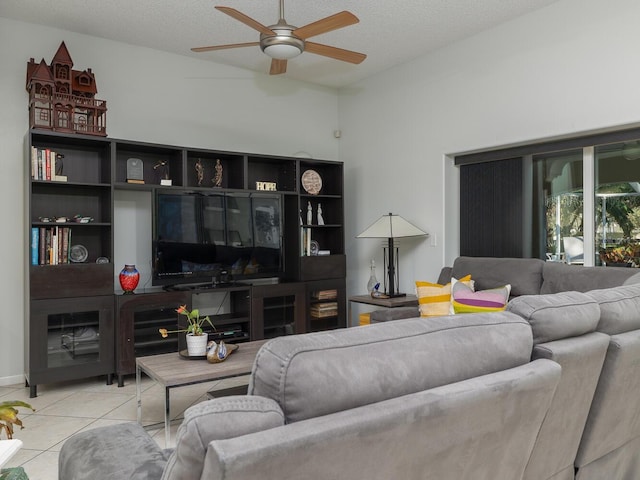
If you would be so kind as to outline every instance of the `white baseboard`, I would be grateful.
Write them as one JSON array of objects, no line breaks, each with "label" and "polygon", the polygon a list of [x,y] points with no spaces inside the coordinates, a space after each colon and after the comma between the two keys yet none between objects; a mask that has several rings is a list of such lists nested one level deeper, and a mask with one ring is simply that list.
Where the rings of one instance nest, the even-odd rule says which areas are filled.
[{"label": "white baseboard", "polygon": [[23,386],[25,385],[25,379],[24,375],[14,375],[16,376],[0,377],[0,386],[13,386],[17,384]]}]

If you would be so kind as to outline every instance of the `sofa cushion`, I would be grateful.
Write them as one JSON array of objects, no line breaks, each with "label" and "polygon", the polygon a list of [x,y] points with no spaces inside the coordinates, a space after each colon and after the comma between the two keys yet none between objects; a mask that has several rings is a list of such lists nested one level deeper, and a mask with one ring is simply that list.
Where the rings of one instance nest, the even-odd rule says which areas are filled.
[{"label": "sofa cushion", "polygon": [[452,279],[451,303],[455,314],[464,313],[473,313],[499,311],[505,310],[510,294],[511,286],[507,285],[485,290],[475,291],[467,285]]},{"label": "sofa cushion", "polygon": [[434,317],[426,321],[420,318],[375,324],[365,327],[275,338],[266,343],[257,354],[249,384],[249,394],[259,395],[276,400],[284,412],[287,423],[323,415],[372,403],[488,373],[507,369],[529,361],[532,347],[531,329],[527,322],[516,315],[505,312],[470,315]]},{"label": "sofa cushion", "polygon": [[484,290],[503,286],[507,284],[511,284],[511,295],[514,296],[539,294],[542,282],[542,270],[545,262],[539,259],[523,258],[466,257],[462,256],[455,259],[452,269],[452,276],[458,278],[465,275],[470,274],[475,282],[475,290]]},{"label": "sofa cushion", "polygon": [[276,427],[284,424],[284,416],[279,406],[275,401],[265,398],[253,396],[227,396],[200,403],[185,410],[184,419],[178,430],[175,449],[170,458],[161,479],[200,480],[202,472],[203,464],[208,445],[211,441],[230,438]]},{"label": "sofa cushion", "polygon": [[451,303],[451,283],[443,285],[422,281],[416,281],[416,295],[418,300],[420,316],[425,317],[447,315],[450,313]]},{"label": "sofa cushion", "polygon": [[416,281],[416,295],[418,299],[420,314],[423,317],[440,316],[454,313],[451,301],[451,293],[452,285],[454,281],[460,282],[469,286],[473,292],[473,285],[470,274],[458,280],[454,279],[450,282],[444,285],[421,281]]},{"label": "sofa cushion", "polygon": [[507,306],[507,310],[517,314],[528,321],[532,325],[534,344],[538,344],[569,337],[576,336],[595,331],[600,317],[600,309],[597,302],[587,294],[569,291],[555,294],[543,295],[527,295],[512,299]]},{"label": "sofa cushion", "polygon": [[627,279],[635,274],[637,270],[630,268],[608,267],[588,267],[577,265],[571,265],[555,262],[545,262],[543,270],[543,281],[540,293],[545,294],[572,290],[582,292],[586,292],[591,290],[614,287],[622,285]]},{"label": "sofa cushion", "polygon": [[594,290],[587,292],[588,296],[598,302],[601,312],[597,330],[607,334],[612,335],[623,333],[628,331],[640,329],[640,284],[633,284],[614,288]]}]

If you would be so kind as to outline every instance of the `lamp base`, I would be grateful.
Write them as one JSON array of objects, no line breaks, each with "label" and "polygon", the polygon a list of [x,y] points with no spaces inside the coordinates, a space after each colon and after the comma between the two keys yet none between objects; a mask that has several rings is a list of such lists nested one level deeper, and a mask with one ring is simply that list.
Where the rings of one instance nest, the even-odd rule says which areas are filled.
[{"label": "lamp base", "polygon": [[372,292],[371,296],[374,298],[378,298],[385,299],[393,298],[406,297],[406,293],[395,293],[391,295],[385,292],[385,293],[380,292],[376,291],[377,292]]}]

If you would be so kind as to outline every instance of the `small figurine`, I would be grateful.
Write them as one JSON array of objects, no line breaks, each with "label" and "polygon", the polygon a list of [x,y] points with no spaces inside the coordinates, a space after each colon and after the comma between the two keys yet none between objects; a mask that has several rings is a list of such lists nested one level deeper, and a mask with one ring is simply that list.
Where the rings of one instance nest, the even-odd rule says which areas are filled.
[{"label": "small figurine", "polygon": [[63,160],[65,156],[62,154],[58,153],[56,156],[55,161],[55,175],[60,176],[64,175],[63,174]]},{"label": "small figurine", "polygon": [[308,202],[307,213],[307,223],[308,225],[312,225],[312,206],[310,201]]},{"label": "small figurine", "polygon": [[161,160],[156,163],[153,168],[159,172],[161,178],[164,179],[168,180],[170,178],[169,175],[169,169],[168,162],[165,160]]},{"label": "small figurine", "polygon": [[204,168],[202,164],[201,159],[199,158],[195,165],[195,169],[197,173],[197,182],[198,186],[201,186],[204,175]]},{"label": "small figurine", "polygon": [[215,175],[213,181],[215,187],[221,187],[222,185],[223,173],[223,167],[219,158],[216,160],[215,171]]},{"label": "small figurine", "polygon": [[318,225],[325,225],[324,220],[322,214],[322,208],[320,202],[318,205],[317,212],[317,221]]}]

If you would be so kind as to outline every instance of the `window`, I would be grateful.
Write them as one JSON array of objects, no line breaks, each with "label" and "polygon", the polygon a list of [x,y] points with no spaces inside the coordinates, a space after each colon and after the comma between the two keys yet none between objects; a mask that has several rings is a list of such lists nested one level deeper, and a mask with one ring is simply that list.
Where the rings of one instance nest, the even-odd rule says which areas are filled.
[{"label": "window", "polygon": [[543,258],[550,260],[567,260],[564,256],[566,239],[570,237],[583,238],[584,231],[583,224],[584,212],[583,189],[583,166],[582,149],[565,152],[535,156],[532,163],[533,199],[532,203],[533,211],[533,226],[532,231],[535,241],[532,242],[534,257]]},{"label": "window", "polygon": [[[471,254],[475,256],[518,256],[589,265],[619,265],[640,267],[640,128],[636,128],[456,156],[455,163],[461,170],[460,254],[464,254],[464,239],[472,238],[476,249]],[[493,166],[506,163],[520,165],[522,175],[511,175],[499,188],[512,190],[509,202],[494,198],[496,172]],[[500,239],[514,233],[521,234],[521,249],[515,255],[496,247]],[[467,193],[465,179],[472,176],[476,197],[472,206],[462,201]],[[471,211],[476,225],[491,225],[487,232],[464,222],[469,215]],[[513,204],[522,206],[522,215],[509,214],[508,209]]]},{"label": "window", "polygon": [[596,147],[595,164],[595,242],[597,255],[596,263],[640,266],[640,141],[629,142]]}]

